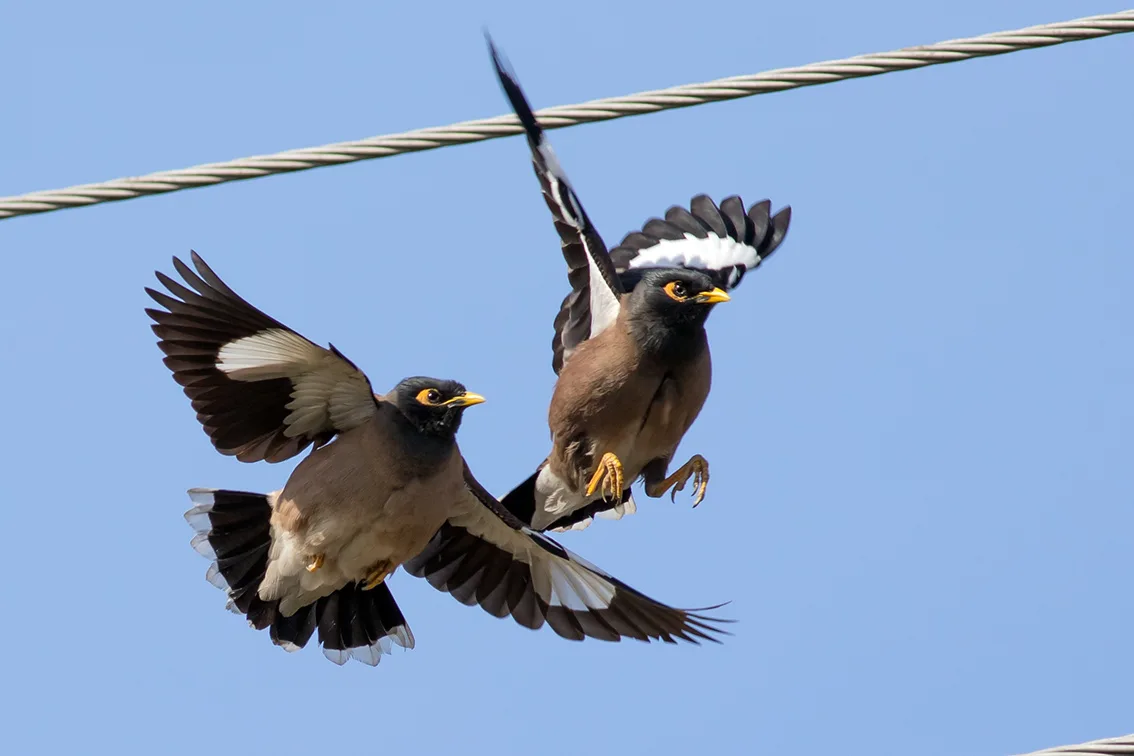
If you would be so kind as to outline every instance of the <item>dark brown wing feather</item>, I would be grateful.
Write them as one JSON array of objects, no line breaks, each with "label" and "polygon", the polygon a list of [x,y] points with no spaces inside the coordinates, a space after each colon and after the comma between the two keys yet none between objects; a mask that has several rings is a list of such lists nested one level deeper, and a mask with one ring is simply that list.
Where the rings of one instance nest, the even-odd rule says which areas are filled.
[{"label": "dark brown wing feather", "polygon": [[490,51],[497,75],[504,91],[525,130],[535,171],[561,241],[562,253],[568,267],[568,279],[573,290],[564,301],[555,320],[555,335],[553,339],[553,368],[557,374],[565,361],[578,344],[600,332],[612,323],[618,312],[618,300],[623,292],[621,282],[601,237],[591,222],[558,162],[550,145],[515,77],[504,65],[494,45],[489,39]]},{"label": "dark brown wing feather", "polygon": [[791,207],[786,207],[770,217],[771,201],[765,200],[755,203],[745,212],[741,197],[733,195],[723,200],[719,207],[706,195],[697,195],[691,200],[689,210],[678,206],[671,207],[663,219],[651,218],[637,231],[627,234],[618,246],[610,251],[610,257],[618,271],[624,290],[631,290],[643,268],[689,267],[707,271],[722,288],[733,289],[739,284],[745,273],[757,267],[779,247],[786,235],[791,220]]},{"label": "dark brown wing feather", "polygon": [[671,608],[645,596],[542,535],[528,529],[477,482],[465,464],[468,500],[458,503],[448,522],[437,532],[424,551],[404,565],[407,571],[468,605],[478,604],[496,617],[512,616],[517,623],[535,630],[547,623],[561,637],[577,640],[589,637],[616,642],[624,637],[673,643],[680,639],[695,644],[702,640],[718,642],[714,636],[725,632],[716,626],[725,621],[688,611]]},{"label": "dark brown wing feather", "polygon": [[147,308],[159,346],[166,355],[164,362],[190,399],[199,421],[219,452],[246,462],[260,461],[277,462],[289,459],[311,444],[324,444],[339,432],[358,425],[374,413],[377,401],[366,376],[337,350],[320,347],[251,305],[225,284],[194,251],[191,255],[196,272],[176,257],[172,262],[188,287],[160,272],[155,275],[169,293],[145,289],[163,309]]}]

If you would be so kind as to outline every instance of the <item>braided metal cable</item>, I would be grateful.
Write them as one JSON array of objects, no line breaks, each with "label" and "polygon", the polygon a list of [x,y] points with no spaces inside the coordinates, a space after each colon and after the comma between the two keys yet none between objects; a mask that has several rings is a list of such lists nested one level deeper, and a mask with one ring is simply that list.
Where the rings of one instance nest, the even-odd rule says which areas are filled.
[{"label": "braided metal cable", "polygon": [[1134,754],[1134,734],[1125,736],[1100,740],[1074,745],[1060,746],[1033,752],[1022,756],[1106,756]]},{"label": "braided metal cable", "polygon": [[[1134,9],[1119,12],[1008,31],[787,68],[570,105],[552,107],[536,112],[541,124],[550,129],[768,93],[1065,43],[1134,31]],[[327,145],[100,182],[0,198],[0,219],[144,196],[221,183],[474,142],[523,133],[516,117],[507,115]]]}]

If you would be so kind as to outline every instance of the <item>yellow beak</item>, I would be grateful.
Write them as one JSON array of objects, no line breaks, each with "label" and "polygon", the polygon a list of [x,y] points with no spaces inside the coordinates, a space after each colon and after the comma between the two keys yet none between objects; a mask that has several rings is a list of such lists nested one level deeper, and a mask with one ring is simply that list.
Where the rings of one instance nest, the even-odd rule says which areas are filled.
[{"label": "yellow beak", "polygon": [[466,407],[482,403],[486,401],[484,397],[478,394],[470,392],[466,392],[443,403],[445,405],[451,405],[461,407]]},{"label": "yellow beak", "polygon": [[726,302],[730,301],[730,297],[726,292],[719,288],[714,288],[713,290],[699,294],[694,299],[699,303],[713,304]]}]

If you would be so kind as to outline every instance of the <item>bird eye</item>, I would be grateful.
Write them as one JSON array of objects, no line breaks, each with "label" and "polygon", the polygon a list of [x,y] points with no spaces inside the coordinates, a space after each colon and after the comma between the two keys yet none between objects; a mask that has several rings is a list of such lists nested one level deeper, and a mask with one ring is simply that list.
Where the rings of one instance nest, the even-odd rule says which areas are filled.
[{"label": "bird eye", "polygon": [[415,398],[421,404],[429,406],[435,406],[441,403],[442,397],[441,393],[436,389],[424,389],[419,392]]},{"label": "bird eye", "polygon": [[665,285],[664,290],[669,297],[680,302],[688,299],[688,287],[684,282],[678,281],[673,281]]}]

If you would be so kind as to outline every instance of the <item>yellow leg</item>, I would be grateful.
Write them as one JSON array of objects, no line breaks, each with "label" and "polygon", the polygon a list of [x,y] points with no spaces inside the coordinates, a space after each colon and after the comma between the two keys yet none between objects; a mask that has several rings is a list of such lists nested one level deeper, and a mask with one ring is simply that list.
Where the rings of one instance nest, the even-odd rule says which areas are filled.
[{"label": "yellow leg", "polygon": [[306,567],[308,572],[315,572],[323,566],[325,557],[324,554],[320,553],[313,556]]},{"label": "yellow leg", "polygon": [[601,494],[604,499],[611,500],[616,504],[621,502],[624,485],[623,467],[617,456],[607,451],[602,457],[595,472],[586,489],[586,495],[591,497],[601,484]]},{"label": "yellow leg", "polygon": [[697,454],[690,458],[684,465],[662,481],[645,486],[648,495],[655,498],[660,496],[672,486],[671,493],[671,500],[675,501],[676,493],[683,490],[690,477],[694,477],[694,507],[698,506],[704,498],[709,478],[709,464],[701,455]]},{"label": "yellow leg", "polygon": [[362,586],[362,590],[370,590],[381,584],[389,574],[394,570],[388,561],[382,561],[373,566],[367,576],[366,581]]}]

